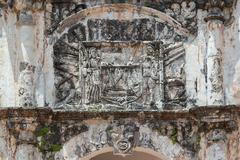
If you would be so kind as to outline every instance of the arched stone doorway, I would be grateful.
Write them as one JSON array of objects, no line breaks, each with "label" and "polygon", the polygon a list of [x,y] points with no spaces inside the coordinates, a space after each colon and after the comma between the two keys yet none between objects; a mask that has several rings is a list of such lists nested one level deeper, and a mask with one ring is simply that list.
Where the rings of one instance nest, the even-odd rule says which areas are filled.
[{"label": "arched stone doorway", "polygon": [[90,155],[82,159],[85,160],[167,160],[167,158],[163,155],[159,153],[152,151],[152,150],[139,147],[135,148],[133,153],[129,155],[116,155],[113,153],[113,149],[109,147],[93,153]]},{"label": "arched stone doorway", "polygon": [[108,153],[102,154],[92,158],[91,160],[105,160],[109,159],[114,160],[134,160],[132,159],[139,160],[150,160],[148,159],[155,160],[161,160],[156,157],[151,155],[150,155],[142,153],[134,152],[133,155],[130,155],[125,157],[118,155],[114,155],[110,152]]},{"label": "arched stone doorway", "polygon": [[[55,154],[55,159],[78,160],[98,160],[95,158],[100,158],[100,160],[104,157],[112,157],[108,159],[116,158],[120,160],[128,160],[126,158],[130,158],[140,160],[136,157],[150,157],[146,160],[156,159],[156,157],[160,160],[179,159],[183,160],[187,160],[192,159],[191,151],[184,147],[178,144],[173,142],[173,140],[166,135],[162,135],[161,131],[153,129],[149,123],[142,124],[135,122],[138,120],[120,119],[122,120],[108,121],[99,119],[97,120],[92,119],[92,120],[85,121],[84,125],[87,130],[77,135],[71,136],[66,134],[65,141],[62,145],[62,149]],[[172,131],[170,129],[167,134],[172,135]],[[115,155],[124,155],[125,159]],[[167,129],[162,125],[161,125],[163,130]],[[80,128],[84,126],[79,124],[78,127]]]}]

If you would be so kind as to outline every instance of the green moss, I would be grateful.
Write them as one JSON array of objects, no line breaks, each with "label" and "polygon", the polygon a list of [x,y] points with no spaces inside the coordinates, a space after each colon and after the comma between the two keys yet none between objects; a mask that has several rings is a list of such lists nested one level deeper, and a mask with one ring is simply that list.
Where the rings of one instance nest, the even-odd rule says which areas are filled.
[{"label": "green moss", "polygon": [[49,141],[49,137],[55,136],[54,135],[54,129],[53,127],[45,126],[43,127],[35,133],[38,138],[37,146],[42,153],[53,152],[57,152],[61,150],[62,148],[63,147],[59,144],[54,144],[53,142]]},{"label": "green moss", "polygon": [[177,143],[177,130],[176,126],[173,130],[173,132],[171,136],[172,143],[175,144]]},{"label": "green moss", "polygon": [[201,136],[199,134],[197,137],[197,144],[196,142],[197,148],[200,148],[201,138]]},{"label": "green moss", "polygon": [[50,149],[52,152],[57,152],[61,150],[62,148],[63,147],[59,144],[53,144]]},{"label": "green moss", "polygon": [[48,134],[50,130],[48,127],[45,127],[41,128],[37,133],[36,131],[36,136],[39,137],[40,137],[44,136]]}]

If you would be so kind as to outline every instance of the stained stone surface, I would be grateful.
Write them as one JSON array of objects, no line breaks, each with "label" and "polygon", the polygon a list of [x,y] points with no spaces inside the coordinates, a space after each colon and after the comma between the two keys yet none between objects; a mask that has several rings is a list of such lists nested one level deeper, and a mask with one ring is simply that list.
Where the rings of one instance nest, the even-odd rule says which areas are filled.
[{"label": "stained stone surface", "polygon": [[165,108],[168,109],[180,109],[185,108],[186,104],[184,64],[185,64],[185,51],[183,46],[183,42],[187,38],[176,33],[173,28],[167,24],[157,22],[153,19],[140,19],[126,20],[88,19],[85,27],[84,24],[76,25],[69,29],[68,33],[63,35],[54,46],[55,85],[57,93],[57,107],[66,106],[75,107],[85,110],[94,105],[95,109],[99,110],[156,110]]},{"label": "stained stone surface", "polygon": [[[78,0],[70,1],[55,0],[50,2],[17,0],[9,1],[1,0],[1,7],[1,42],[1,67],[5,68],[1,72],[1,104],[7,107],[14,106],[50,107],[55,108],[106,110],[112,109],[129,110],[147,110],[180,109],[190,108],[195,106],[239,104],[239,77],[237,73],[239,67],[238,62],[238,27],[237,20],[239,16],[238,5],[231,0],[219,1],[202,1],[196,0],[192,1],[182,0],[167,1],[163,0],[157,1],[153,0],[149,1],[144,0],[136,1],[82,1]],[[21,86],[20,81],[29,81],[27,76],[20,80],[21,63],[28,63],[35,68],[31,83],[22,85],[29,91],[23,96],[18,93]],[[104,76],[111,68],[107,59],[111,59],[119,55],[123,55],[131,59],[116,60],[112,67],[122,74],[123,70],[128,70],[116,85],[117,75],[114,79]],[[144,75],[144,65],[148,65],[144,58],[146,54],[150,54],[152,66],[151,73],[156,69],[159,74],[155,78]],[[91,49],[96,48],[98,62],[91,62],[96,63],[99,67],[93,67],[83,63],[97,60],[91,59]],[[207,24],[216,17],[224,28],[220,31],[218,27],[213,28]],[[154,54],[147,53],[147,46],[153,46]],[[219,55],[218,59],[211,58],[210,51]],[[208,38],[212,32],[220,34],[216,37]],[[136,69],[128,69],[131,63]],[[139,78],[137,82],[131,82],[135,77]],[[88,70],[87,75],[83,75],[84,70]],[[123,78],[131,75],[132,79]],[[224,45],[218,43],[224,40]],[[220,48],[221,54],[216,53]],[[117,74],[114,70],[110,74]],[[96,87],[90,88],[93,83]],[[11,11],[6,11],[8,6]],[[86,83],[87,78],[91,79]],[[11,85],[11,88],[4,87]],[[25,99],[25,102],[20,99]]]},{"label": "stained stone surface", "polygon": [[140,149],[144,154],[153,154],[163,160],[223,160],[240,159],[239,145],[240,63],[239,27],[240,7],[240,0],[103,0],[0,0],[0,107],[10,107],[0,109],[0,159],[9,160],[65,160],[90,159],[99,153],[110,152],[114,155],[127,156]]},{"label": "stained stone surface", "polygon": [[[233,113],[239,113],[239,108],[217,109],[205,109],[206,113],[201,109],[195,110],[188,112],[165,112],[161,113],[157,112],[118,112],[93,114],[92,112],[54,112],[45,109],[37,110],[11,109],[11,118],[6,119],[7,115],[6,109],[1,111],[1,121],[0,150],[1,156],[10,159],[41,159],[46,160],[51,159],[72,160],[84,158],[90,158],[92,154],[102,150],[112,148],[109,152],[113,152],[114,155],[128,155],[138,148],[154,150],[162,159],[179,159],[183,160],[208,159],[228,159],[227,157],[235,158],[239,157],[239,145],[236,140],[239,139],[238,129],[239,131],[238,115]],[[215,117],[213,121],[205,122],[206,117]],[[223,119],[219,117],[226,117],[227,113],[232,115],[230,119]]]}]

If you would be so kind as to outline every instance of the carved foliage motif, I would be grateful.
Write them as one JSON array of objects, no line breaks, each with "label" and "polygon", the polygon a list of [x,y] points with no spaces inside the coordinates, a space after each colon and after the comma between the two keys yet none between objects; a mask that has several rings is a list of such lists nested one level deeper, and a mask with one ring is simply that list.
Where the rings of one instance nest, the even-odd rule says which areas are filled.
[{"label": "carved foliage motif", "polygon": [[167,14],[175,19],[182,24],[183,27],[188,29],[193,32],[197,31],[196,30],[196,16],[197,12],[196,7],[196,3],[192,1],[190,2],[184,1],[181,3],[173,3],[170,8],[165,9],[166,14]]}]

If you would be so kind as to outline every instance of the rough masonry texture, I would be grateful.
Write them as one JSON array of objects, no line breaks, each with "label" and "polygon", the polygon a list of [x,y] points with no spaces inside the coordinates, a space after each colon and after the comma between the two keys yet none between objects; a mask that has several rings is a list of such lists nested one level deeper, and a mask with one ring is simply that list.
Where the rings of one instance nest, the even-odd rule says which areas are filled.
[{"label": "rough masonry texture", "polygon": [[171,160],[233,160],[240,159],[240,145],[239,141],[240,115],[240,60],[240,36],[239,32],[240,8],[240,1],[235,0],[59,0],[0,0],[0,160],[98,160],[114,159],[121,160],[135,159],[142,160],[146,159]]}]

